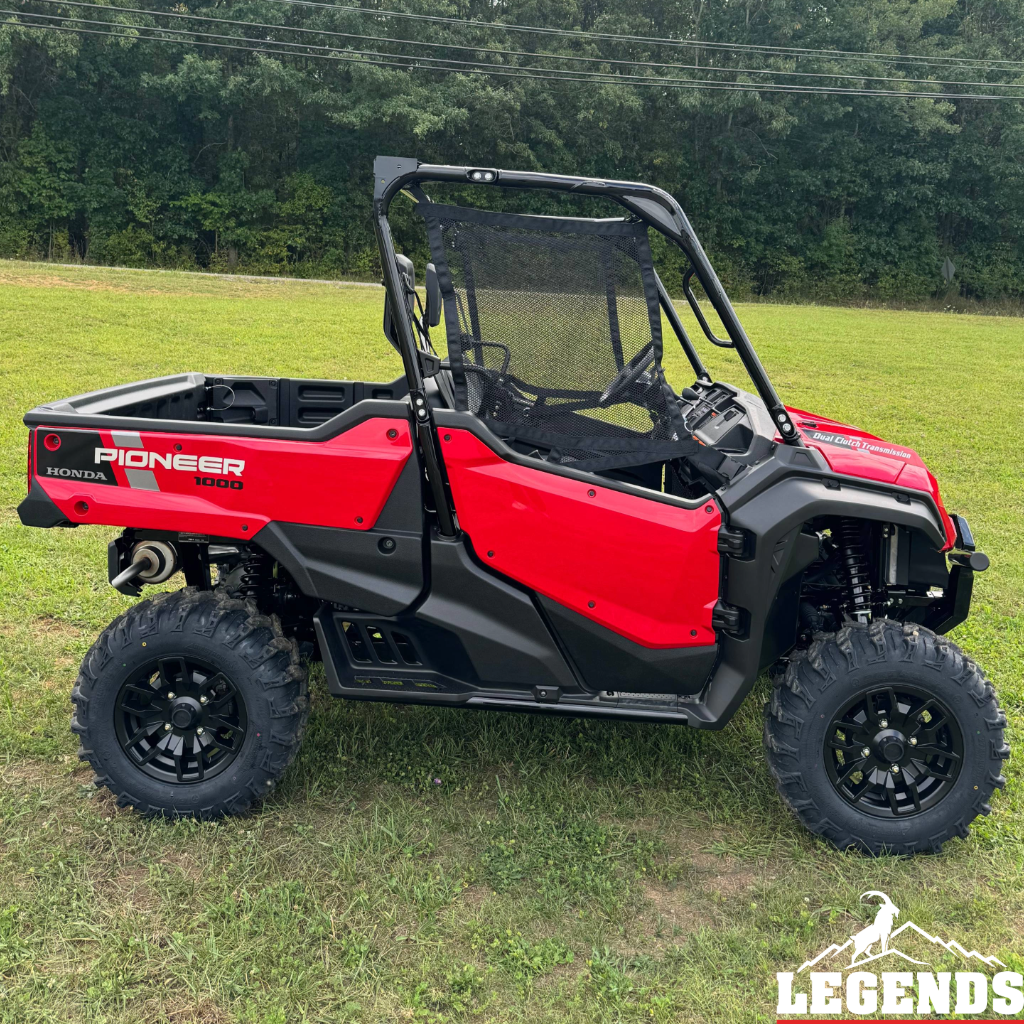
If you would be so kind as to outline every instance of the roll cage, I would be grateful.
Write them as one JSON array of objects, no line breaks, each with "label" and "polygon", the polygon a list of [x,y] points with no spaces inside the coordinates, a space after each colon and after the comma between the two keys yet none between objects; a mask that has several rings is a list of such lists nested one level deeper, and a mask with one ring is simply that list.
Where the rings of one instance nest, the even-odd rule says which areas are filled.
[{"label": "roll cage", "polygon": [[[685,296],[702,331],[712,344],[734,349],[787,446],[802,447],[803,442],[761,362],[683,209],[671,195],[656,187],[641,183],[479,167],[423,164],[412,158],[377,157],[374,166],[374,225],[382,262],[383,275],[395,344],[403,360],[415,416],[419,443],[425,457],[441,534],[454,537],[456,530],[443,480],[443,473],[424,387],[425,370],[424,355],[418,343],[416,326],[407,304],[407,292],[387,217],[392,200],[403,191],[418,203],[428,200],[420,186],[430,182],[510,188],[541,189],[605,198],[617,203],[638,219],[678,245],[690,263],[682,284]],[[657,278],[658,302],[699,379],[711,380],[661,280]],[[691,286],[696,276],[728,335],[727,340],[715,336]]]}]

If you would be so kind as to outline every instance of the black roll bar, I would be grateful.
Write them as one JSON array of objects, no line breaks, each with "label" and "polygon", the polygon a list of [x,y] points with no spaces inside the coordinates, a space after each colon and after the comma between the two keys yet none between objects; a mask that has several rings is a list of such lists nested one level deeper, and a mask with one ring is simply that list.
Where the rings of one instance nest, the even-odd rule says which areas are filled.
[{"label": "black roll bar", "polygon": [[698,379],[711,383],[711,377],[699,356],[659,275],[655,272],[655,279],[661,308],[677,337]]},{"label": "black roll bar", "polygon": [[734,343],[730,340],[721,339],[714,334],[698,301],[692,290],[690,283],[695,273],[695,269],[692,265],[683,276],[683,288],[685,297],[706,338],[716,346],[724,348],[735,348]]},{"label": "black roll bar", "polygon": [[[539,188],[608,198],[618,203],[680,246],[724,327],[746,371],[787,445],[803,447],[803,442],[743,328],[720,281],[679,203],[668,193],[656,187],[641,183],[479,167],[421,164],[414,158],[377,157],[374,165],[375,179],[374,200],[375,226],[382,259],[385,284],[399,330],[411,393],[423,390],[413,325],[399,298],[401,294],[387,214],[392,200],[400,192],[427,181],[516,188]],[[430,415],[424,400],[425,423],[430,427]],[[436,446],[436,432],[430,429],[432,440]],[[434,447],[435,461],[441,462]]]},{"label": "black roll bar", "polygon": [[437,516],[440,535],[447,538],[456,537],[457,531],[432,416],[426,396],[419,349],[402,282],[398,270],[394,245],[387,218],[387,211],[393,192],[385,198],[383,187],[387,182],[386,173],[402,175],[406,168],[416,168],[417,161],[378,157],[375,162],[374,225],[382,264],[383,282],[400,343],[399,348],[408,383],[418,444],[424,460],[424,467]]}]

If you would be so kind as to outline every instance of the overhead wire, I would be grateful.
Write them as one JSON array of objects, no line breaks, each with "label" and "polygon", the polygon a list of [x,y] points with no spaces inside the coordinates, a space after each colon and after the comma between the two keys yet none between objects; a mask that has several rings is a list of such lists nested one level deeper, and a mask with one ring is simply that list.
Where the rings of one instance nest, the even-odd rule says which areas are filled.
[{"label": "overhead wire", "polygon": [[529,26],[498,22],[489,22],[446,16],[386,10],[325,2],[321,0],[264,0],[267,2],[336,10],[368,16],[424,21],[482,29],[499,29],[505,31],[646,43],[664,46],[715,49],[797,56],[879,60],[889,62],[920,61],[958,62],[967,65],[1007,65],[1024,69],[1024,60],[1009,60],[938,55],[887,54],[882,52],[837,50],[719,42],[710,40],[680,39],[540,26]]},{"label": "overhead wire", "polygon": [[[883,82],[913,85],[1024,89],[1024,83],[1012,83],[930,79],[816,72],[789,71],[780,69],[721,66],[619,59],[504,49],[500,48],[420,40],[399,39],[391,37],[342,32],[338,30],[246,21],[184,13],[179,11],[156,11],[148,9],[93,3],[86,0],[34,0],[46,4],[175,19],[349,39],[468,52],[478,52],[538,59],[659,69],[671,69],[720,74],[727,73],[868,82]],[[482,61],[469,62],[483,67]]]},{"label": "overhead wire", "polygon": [[[994,94],[947,93],[933,91],[825,88],[772,83],[728,83],[698,79],[658,78],[612,74],[585,73],[587,77],[551,69],[525,68],[381,53],[374,51],[341,50],[307,43],[260,39],[98,20],[46,15],[25,11],[0,10],[0,14],[18,18],[25,17],[100,26],[108,30],[85,29],[70,25],[48,25],[21,21],[0,23],[32,30],[73,32],[131,40],[238,50],[287,56],[313,57],[351,63],[390,67],[410,71],[428,71],[482,75],[519,79],[580,82],[594,84],[656,87],[664,89],[703,90],[730,92],[769,92],[805,95],[832,95],[963,100],[1020,100],[1017,96]],[[151,34],[160,32],[180,36],[203,36],[213,40],[173,38]],[[275,49],[268,45],[294,47],[290,49]],[[444,67],[442,63],[456,63],[459,67]],[[131,32],[109,30],[129,28]],[[239,42],[256,44],[242,47]],[[236,40],[230,44],[222,40]],[[303,52],[313,50],[328,52]]]}]

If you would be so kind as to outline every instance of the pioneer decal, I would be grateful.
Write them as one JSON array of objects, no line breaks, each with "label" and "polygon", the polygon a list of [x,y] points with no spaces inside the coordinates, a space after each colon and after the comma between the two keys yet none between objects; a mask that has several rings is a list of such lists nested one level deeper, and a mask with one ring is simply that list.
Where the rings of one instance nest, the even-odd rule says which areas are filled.
[{"label": "pioneer decal", "polygon": [[212,476],[227,475],[242,476],[245,464],[244,460],[209,456],[199,456],[173,452],[161,453],[133,448],[110,448],[96,447],[94,457],[95,464],[114,463],[127,469],[151,470],[157,467],[191,473],[207,474]]},{"label": "pioneer decal", "polygon": [[866,439],[812,430],[807,434],[811,439],[860,451],[869,451],[881,454],[894,456],[903,459],[909,459],[913,456],[911,452],[871,442]]}]

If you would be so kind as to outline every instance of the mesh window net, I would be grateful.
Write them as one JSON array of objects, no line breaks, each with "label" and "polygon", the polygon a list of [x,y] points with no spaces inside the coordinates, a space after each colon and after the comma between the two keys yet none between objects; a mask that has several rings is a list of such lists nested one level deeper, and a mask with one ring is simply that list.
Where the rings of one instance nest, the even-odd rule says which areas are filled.
[{"label": "mesh window net", "polygon": [[697,444],[683,426],[676,397],[665,380],[662,364],[661,314],[645,225],[620,219],[596,220],[502,214],[468,208],[421,203],[442,294],[450,362],[457,408],[479,415],[499,436],[534,447],[541,458],[583,469],[611,469],[684,456],[697,450]]}]

